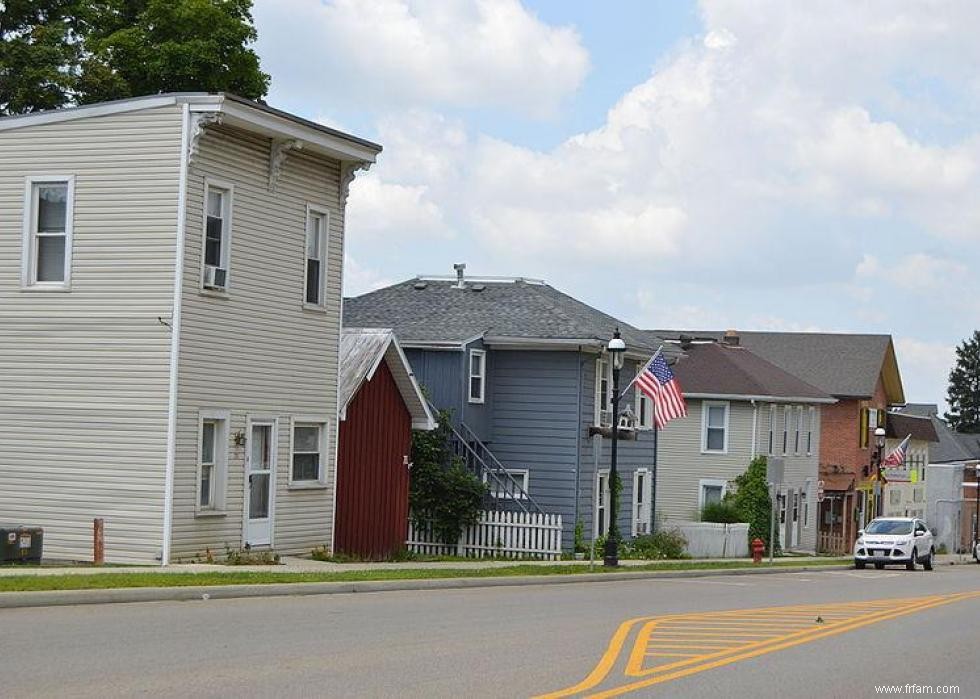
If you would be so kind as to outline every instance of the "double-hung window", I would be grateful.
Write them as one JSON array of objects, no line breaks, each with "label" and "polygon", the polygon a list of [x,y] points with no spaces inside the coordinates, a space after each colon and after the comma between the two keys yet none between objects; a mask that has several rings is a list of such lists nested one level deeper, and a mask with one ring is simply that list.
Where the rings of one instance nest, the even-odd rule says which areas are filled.
[{"label": "double-hung window", "polygon": [[771,455],[774,454],[774,446],[777,405],[773,404],[769,404],[768,421],[768,443],[767,454]]},{"label": "double-hung window", "polygon": [[794,434],[794,454],[800,455],[801,451],[801,442],[803,434],[803,417],[804,415],[802,406],[796,406],[796,416]]},{"label": "double-hung window", "polygon": [[652,484],[651,471],[645,468],[641,468],[634,471],[633,488],[633,513],[632,536],[650,534],[651,516]]},{"label": "double-hung window", "polygon": [[323,306],[325,297],[325,286],[326,256],[328,236],[329,216],[327,212],[308,207],[307,214],[306,243],[306,258],[305,303],[314,306]]},{"label": "double-hung window", "polygon": [[225,493],[226,487],[229,413],[225,411],[205,410],[200,412],[200,421],[197,508],[198,514],[223,513],[225,506]]},{"label": "double-hung window", "polygon": [[605,359],[599,358],[596,363],[595,407],[594,424],[598,426],[612,426],[612,398],[611,363]]},{"label": "double-hung window", "polygon": [[594,495],[595,499],[594,508],[595,515],[594,528],[594,536],[607,536],[609,529],[609,510],[611,498],[609,474],[608,470],[603,469],[598,472],[596,478],[596,486]]},{"label": "double-hung window", "polygon": [[816,408],[812,407],[808,407],[808,415],[806,435],[806,451],[807,455],[811,455],[813,452],[813,435],[816,417]]},{"label": "double-hung window", "polygon": [[710,452],[723,453],[727,452],[728,445],[727,441],[729,404],[725,402],[718,402],[704,401],[702,415],[702,452]]},{"label": "double-hung window", "polygon": [[67,289],[70,285],[74,184],[73,176],[28,177],[25,194],[22,284],[25,288],[50,289]]},{"label": "double-hung window", "polygon": [[320,485],[325,481],[326,443],[327,425],[326,421],[301,419],[294,422],[293,426],[290,482],[294,485]]},{"label": "double-hung window", "polygon": [[636,417],[637,427],[641,429],[652,429],[654,425],[654,405],[652,399],[644,393],[634,384],[635,398],[635,403],[634,410]]},{"label": "double-hung window", "polygon": [[233,186],[206,180],[205,185],[205,214],[203,248],[203,268],[202,287],[208,289],[222,291],[228,288],[230,263]]},{"label": "double-hung window", "polygon": [[698,512],[700,513],[706,505],[720,503],[723,499],[727,491],[728,485],[727,480],[706,478],[699,480]]},{"label": "double-hung window", "polygon": [[789,438],[790,430],[790,426],[792,422],[792,406],[786,405],[783,410],[783,422],[782,445],[782,454],[785,455],[789,452],[790,443]]},{"label": "double-hung window", "polygon": [[472,349],[469,353],[469,402],[479,404],[485,402],[486,367],[486,352],[482,350]]},{"label": "double-hung window", "polygon": [[499,499],[525,499],[529,489],[529,469],[503,469],[502,473],[495,478],[484,471],[483,476],[483,482],[488,485],[492,497]]}]

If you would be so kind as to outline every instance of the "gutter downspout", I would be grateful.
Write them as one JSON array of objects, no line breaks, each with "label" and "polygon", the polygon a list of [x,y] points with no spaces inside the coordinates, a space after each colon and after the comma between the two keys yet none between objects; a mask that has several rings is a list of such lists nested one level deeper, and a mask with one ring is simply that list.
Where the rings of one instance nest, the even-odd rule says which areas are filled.
[{"label": "gutter downspout", "polygon": [[753,399],[750,401],[753,408],[752,436],[751,445],[751,459],[756,458],[757,446],[757,434],[758,408],[757,401]]},{"label": "gutter downspout", "polygon": [[171,549],[173,510],[173,495],[176,447],[177,408],[178,404],[178,369],[180,346],[181,318],[185,244],[186,212],[186,197],[188,170],[188,155],[190,127],[190,104],[184,103],[182,109],[182,129],[179,174],[173,301],[171,319],[171,338],[166,462],[165,467],[163,522],[161,557],[161,567],[169,564]]}]

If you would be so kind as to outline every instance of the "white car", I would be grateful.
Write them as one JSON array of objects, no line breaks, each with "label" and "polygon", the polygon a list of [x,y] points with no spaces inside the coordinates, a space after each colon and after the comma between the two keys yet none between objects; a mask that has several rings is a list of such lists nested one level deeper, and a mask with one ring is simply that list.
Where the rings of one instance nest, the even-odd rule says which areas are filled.
[{"label": "white car", "polygon": [[980,565],[980,541],[977,541],[974,547],[973,554],[976,562]]},{"label": "white car", "polygon": [[854,547],[854,560],[856,569],[864,569],[867,563],[873,563],[876,569],[882,569],[886,565],[904,564],[908,570],[915,570],[916,564],[920,562],[925,570],[933,570],[934,548],[933,535],[921,519],[906,517],[888,517],[873,519],[864,530],[859,531],[857,540]]}]

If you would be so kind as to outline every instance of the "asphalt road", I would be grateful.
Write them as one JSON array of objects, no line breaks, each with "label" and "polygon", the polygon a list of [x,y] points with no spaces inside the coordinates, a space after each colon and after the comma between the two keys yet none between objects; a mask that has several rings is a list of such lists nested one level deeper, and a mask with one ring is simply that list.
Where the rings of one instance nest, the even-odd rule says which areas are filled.
[{"label": "asphalt road", "polygon": [[[951,597],[957,593],[980,592],[980,565],[960,565],[927,572],[838,570],[810,573],[419,592],[406,592],[0,610],[0,693],[1,697],[529,697],[571,688],[593,672],[625,620],[643,617],[611,652],[606,674],[579,695],[612,691],[651,680],[626,696],[687,697],[873,697],[876,685],[958,685],[960,697],[980,697],[980,595]],[[640,663],[661,662],[682,668],[671,673],[643,667],[644,675],[628,675],[627,661],[633,652]],[[638,636],[643,623],[656,627],[645,640]],[[665,615],[698,614],[681,621],[662,620]],[[717,633],[718,625],[732,624],[732,633]]]}]

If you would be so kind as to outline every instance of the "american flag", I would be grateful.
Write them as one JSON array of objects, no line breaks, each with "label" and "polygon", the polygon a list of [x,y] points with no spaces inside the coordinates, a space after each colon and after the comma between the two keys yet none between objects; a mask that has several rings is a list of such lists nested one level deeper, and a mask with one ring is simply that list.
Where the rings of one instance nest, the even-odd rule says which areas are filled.
[{"label": "american flag", "polygon": [[659,350],[634,380],[636,386],[654,402],[654,414],[656,426],[661,429],[672,419],[687,416],[686,404],[681,392],[681,387],[666,362],[662,354]]},{"label": "american flag", "polygon": [[909,446],[911,435],[910,433],[899,445],[886,456],[882,462],[882,467],[898,467],[904,464]]}]

